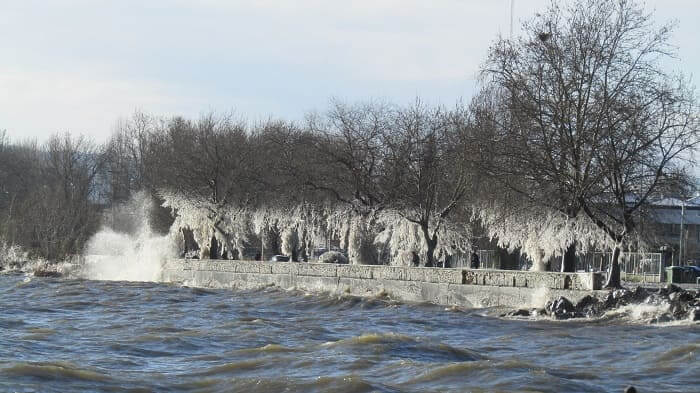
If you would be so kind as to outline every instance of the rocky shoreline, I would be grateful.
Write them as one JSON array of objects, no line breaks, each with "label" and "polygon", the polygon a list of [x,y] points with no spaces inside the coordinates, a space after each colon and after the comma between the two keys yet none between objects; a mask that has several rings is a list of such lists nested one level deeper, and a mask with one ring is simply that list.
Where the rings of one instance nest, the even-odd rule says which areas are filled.
[{"label": "rocky shoreline", "polygon": [[693,321],[700,321],[700,291],[682,288],[672,283],[658,289],[639,286],[632,290],[627,288],[611,290],[602,298],[591,295],[586,296],[575,304],[563,296],[558,297],[547,302],[543,308],[524,308],[511,311],[500,315],[504,317],[531,317],[546,316],[558,320],[565,320],[577,318],[595,318],[604,316],[608,312],[628,306],[641,305],[656,306],[665,311],[650,319],[648,323],[659,323],[686,320]]}]

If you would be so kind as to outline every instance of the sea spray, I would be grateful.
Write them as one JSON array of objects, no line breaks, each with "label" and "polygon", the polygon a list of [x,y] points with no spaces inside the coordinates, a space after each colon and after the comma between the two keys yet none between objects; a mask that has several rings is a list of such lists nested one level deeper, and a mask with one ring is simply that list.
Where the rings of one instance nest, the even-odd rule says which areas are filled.
[{"label": "sea spray", "polygon": [[51,262],[41,258],[32,257],[18,245],[9,245],[0,239],[0,272],[6,272],[10,273],[23,272],[38,276],[47,277],[53,277],[68,276],[72,274],[78,265],[75,257],[71,257],[59,262]]},{"label": "sea spray", "polygon": [[644,323],[657,322],[659,318],[668,313],[671,305],[665,302],[659,303],[637,303],[629,304],[610,310],[605,313],[604,317],[624,317],[628,322],[635,323]]},{"label": "sea spray", "polygon": [[533,292],[531,298],[530,307],[535,308],[541,308],[545,307],[545,304],[552,298],[549,288],[543,287],[537,287]]},{"label": "sea spray", "polygon": [[154,233],[151,229],[148,220],[153,203],[149,195],[143,191],[133,196],[129,202],[120,207],[116,217],[112,217],[112,223],[119,222],[126,231],[118,231],[108,225],[92,237],[87,245],[84,256],[84,267],[81,275],[85,278],[101,280],[142,281],[158,281],[161,276],[162,265],[168,259],[177,255],[176,245],[171,237]]},{"label": "sea spray", "polygon": [[0,267],[3,271],[11,268],[15,266],[19,266],[24,263],[29,259],[26,252],[23,252],[19,246],[6,243],[3,239],[0,238]]}]

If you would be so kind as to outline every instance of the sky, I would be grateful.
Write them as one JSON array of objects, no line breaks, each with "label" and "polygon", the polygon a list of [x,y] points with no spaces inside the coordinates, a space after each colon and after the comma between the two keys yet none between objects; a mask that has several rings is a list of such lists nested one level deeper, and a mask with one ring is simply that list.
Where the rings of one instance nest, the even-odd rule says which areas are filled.
[{"label": "sky", "polygon": [[[308,111],[325,110],[331,97],[352,102],[377,99],[403,104],[420,98],[428,103],[450,105],[461,99],[467,102],[477,89],[477,73],[490,45],[500,34],[508,36],[511,0],[276,0],[113,0],[0,0],[0,130],[5,129],[13,141],[30,138],[42,141],[57,132],[88,135],[98,142],[106,140],[119,120],[139,111],[161,116],[181,115],[194,118],[211,111],[231,113],[254,122],[268,117],[301,120]],[[692,76],[700,71],[700,0],[647,0],[647,7],[659,23],[675,19],[679,22],[671,43],[678,47],[678,59],[668,66]],[[520,22],[546,7],[547,0],[514,0],[515,35]]]}]

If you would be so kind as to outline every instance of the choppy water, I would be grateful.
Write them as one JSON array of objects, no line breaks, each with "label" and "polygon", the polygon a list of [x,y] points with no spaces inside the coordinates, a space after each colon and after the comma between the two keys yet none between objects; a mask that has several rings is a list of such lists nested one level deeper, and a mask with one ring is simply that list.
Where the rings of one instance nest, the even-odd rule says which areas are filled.
[{"label": "choppy water", "polygon": [[0,391],[43,392],[85,391],[318,392],[425,392],[464,391],[621,392],[625,385],[633,384],[645,392],[697,392],[700,385],[700,329],[698,325],[658,326],[631,324],[620,319],[580,322],[505,320],[485,315],[485,310],[449,311],[437,306],[396,303],[385,299],[363,299],[272,290],[237,292],[186,288],[162,284],[32,278],[24,275],[0,275]]}]

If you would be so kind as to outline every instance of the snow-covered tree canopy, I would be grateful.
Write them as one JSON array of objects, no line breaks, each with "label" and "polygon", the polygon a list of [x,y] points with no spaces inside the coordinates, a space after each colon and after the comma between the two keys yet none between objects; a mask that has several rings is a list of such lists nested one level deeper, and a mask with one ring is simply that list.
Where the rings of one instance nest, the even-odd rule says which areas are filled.
[{"label": "snow-covered tree canopy", "polygon": [[474,209],[475,215],[483,224],[487,231],[489,237],[498,241],[498,245],[511,251],[519,249],[529,257],[535,265],[554,257],[563,256],[571,244],[575,243],[579,252],[584,253],[594,251],[611,249],[613,243],[586,215],[580,215],[572,218],[559,211],[531,205],[508,205],[499,200],[495,199],[491,201],[485,201]]},{"label": "snow-covered tree canopy", "polygon": [[[390,263],[402,252],[415,252],[423,264],[444,261],[454,254],[466,252],[470,246],[469,213],[463,210],[472,184],[467,168],[458,164],[466,152],[462,136],[469,120],[464,111],[449,111],[443,108],[430,108],[420,102],[405,108],[375,103],[352,105],[334,102],[327,115],[310,115],[305,128],[277,120],[250,127],[222,118],[208,116],[197,122],[174,118],[154,140],[155,145],[166,144],[158,150],[160,173],[158,191],[177,218],[172,231],[183,239],[190,232],[200,247],[216,240],[227,255],[243,256],[246,248],[257,248],[266,256],[281,252],[294,258],[309,257],[315,245],[327,245],[332,242],[347,252],[351,263],[373,264]],[[202,250],[202,257],[213,250]]]}]

